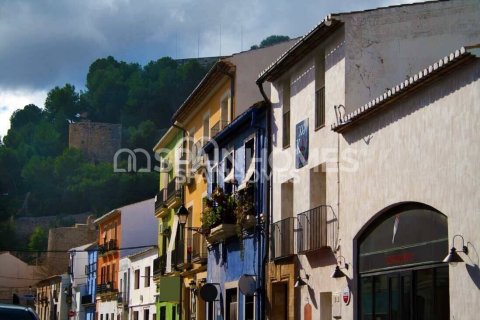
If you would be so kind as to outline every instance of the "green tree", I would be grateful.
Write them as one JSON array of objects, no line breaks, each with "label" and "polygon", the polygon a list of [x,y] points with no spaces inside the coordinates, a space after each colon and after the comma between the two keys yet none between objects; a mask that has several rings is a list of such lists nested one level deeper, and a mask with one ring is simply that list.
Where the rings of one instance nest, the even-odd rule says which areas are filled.
[{"label": "green tree", "polygon": [[251,46],[251,49],[255,49],[267,47],[272,45],[276,44],[290,40],[290,38],[289,36],[281,35],[271,35],[261,41],[260,45],[255,45]]},{"label": "green tree", "polygon": [[28,245],[29,250],[35,251],[39,251],[46,250],[48,245],[48,237],[46,233],[40,226],[36,226],[33,232],[30,237]]}]

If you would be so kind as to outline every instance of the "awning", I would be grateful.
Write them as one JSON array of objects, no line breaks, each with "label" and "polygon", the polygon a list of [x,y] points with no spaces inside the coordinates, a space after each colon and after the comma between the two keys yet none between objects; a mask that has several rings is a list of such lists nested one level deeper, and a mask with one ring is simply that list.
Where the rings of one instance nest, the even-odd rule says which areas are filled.
[{"label": "awning", "polygon": [[174,215],[171,235],[169,245],[167,249],[167,256],[166,269],[166,273],[172,272],[172,253],[174,249],[177,230],[178,228],[179,220],[177,215]]}]

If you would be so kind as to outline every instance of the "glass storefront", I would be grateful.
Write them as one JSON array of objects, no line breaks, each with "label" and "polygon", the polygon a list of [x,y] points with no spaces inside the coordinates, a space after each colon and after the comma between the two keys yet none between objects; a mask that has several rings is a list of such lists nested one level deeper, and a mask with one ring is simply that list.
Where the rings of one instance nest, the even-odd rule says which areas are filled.
[{"label": "glass storefront", "polygon": [[447,219],[443,214],[428,206],[417,204],[405,204],[391,209],[374,222],[360,239],[359,244],[359,320],[438,320],[449,319],[449,289],[448,266],[441,262],[448,251],[448,240]]}]

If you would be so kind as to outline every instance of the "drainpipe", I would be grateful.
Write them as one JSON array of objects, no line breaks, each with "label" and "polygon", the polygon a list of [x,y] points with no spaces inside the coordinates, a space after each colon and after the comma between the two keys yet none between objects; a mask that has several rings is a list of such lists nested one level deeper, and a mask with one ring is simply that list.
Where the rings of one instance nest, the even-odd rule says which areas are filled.
[{"label": "drainpipe", "polygon": [[264,292],[261,300],[262,304],[263,314],[260,315],[260,319],[264,319],[266,311],[266,300],[267,290],[265,290],[267,286],[266,275],[266,270],[269,258],[270,229],[271,213],[271,179],[270,175],[271,171],[271,167],[268,162],[270,156],[272,152],[271,137],[271,102],[264,90],[262,81],[257,81],[257,85],[264,100],[267,105],[266,116],[266,123],[267,131],[266,129],[267,141],[267,153],[266,158],[267,164],[266,171],[267,175],[266,188],[267,189],[265,198],[266,204],[265,227],[265,252],[262,265],[262,287],[265,291]]}]

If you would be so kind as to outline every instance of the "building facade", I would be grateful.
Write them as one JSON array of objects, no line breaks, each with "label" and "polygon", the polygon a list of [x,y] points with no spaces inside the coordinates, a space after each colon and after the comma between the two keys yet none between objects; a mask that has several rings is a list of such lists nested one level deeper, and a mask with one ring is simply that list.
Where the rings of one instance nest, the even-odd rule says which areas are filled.
[{"label": "building facade", "polygon": [[40,319],[41,320],[56,320],[67,319],[68,311],[68,306],[71,298],[68,294],[68,290],[70,289],[70,277],[66,272],[65,274],[52,276],[37,283],[36,311]]},{"label": "building facade", "polygon": [[85,312],[85,320],[95,320],[96,314],[96,290],[97,282],[96,284],[97,272],[98,246],[96,242],[85,250],[87,250],[87,264],[85,268],[86,286],[84,295],[82,295],[81,300],[81,304],[83,305]]},{"label": "building facade", "polygon": [[[449,61],[460,55],[456,49],[463,45],[479,43],[479,2],[466,0],[411,4],[329,16],[278,59],[259,76],[258,83],[271,82],[272,129],[270,133],[273,164],[270,239],[266,312],[269,319],[325,318],[366,319],[378,318],[401,319],[427,319],[474,318],[468,303],[476,294],[463,298],[478,278],[471,273],[473,262],[468,262],[465,272],[459,274],[442,262],[456,233],[476,240],[465,223],[461,227],[455,212],[468,212],[478,202],[476,198],[465,199],[473,190],[472,184],[466,183],[453,193],[454,177],[472,177],[462,170],[473,165],[466,158],[475,158],[477,149],[465,146],[475,137],[472,130],[476,115],[473,105],[476,87],[475,68],[463,74],[463,69],[441,90],[436,83],[422,95],[420,90],[402,103],[396,92],[424,77],[427,84],[434,80],[427,75]],[[391,101],[403,106],[393,107],[381,118],[372,119],[367,126],[349,124],[369,114],[371,106],[392,97]],[[442,163],[456,163],[459,167],[447,173],[435,159],[442,159]],[[458,112],[444,106],[448,101]],[[460,211],[451,207],[462,202]],[[462,122],[460,130],[452,119]],[[465,110],[474,113],[464,119]],[[454,244],[460,249],[461,238]]]},{"label": "building facade", "polygon": [[96,308],[99,320],[110,320],[115,319],[123,313],[122,306],[118,304],[120,295],[118,273],[120,265],[120,259],[136,252],[141,251],[143,247],[154,245],[157,241],[156,220],[154,216],[154,199],[149,199],[143,201],[115,209],[95,220],[95,223],[98,227],[98,252],[97,275],[96,302]]},{"label": "building facade", "polygon": [[156,312],[157,312],[156,303],[156,287],[153,278],[153,262],[158,256],[157,248],[151,248],[127,257],[130,261],[130,281],[129,285],[130,289],[128,294],[129,298],[129,311],[130,319],[135,320],[153,320],[157,319]]},{"label": "building facade", "polygon": [[[263,311],[263,294],[265,251],[265,231],[264,226],[266,186],[267,142],[265,109],[263,103],[259,103],[240,115],[229,125],[212,138],[211,142],[205,146],[208,162],[208,199],[203,215],[203,227],[207,230],[206,239],[209,246],[207,276],[207,283],[218,288],[218,295],[214,301],[210,301],[207,306],[208,319],[262,319]],[[242,281],[252,287],[246,291],[242,286]]]},{"label": "building facade", "polygon": [[[153,275],[157,290],[157,308],[156,313],[159,319],[179,319],[180,315],[180,304],[181,298],[180,294],[181,284],[180,273],[176,266],[178,261],[183,262],[183,248],[184,246],[180,237],[181,232],[176,213],[178,209],[183,202],[183,187],[185,178],[184,165],[181,164],[183,149],[183,133],[179,128],[171,127],[154,148],[154,151],[160,155],[161,167],[160,175],[159,192],[157,195],[155,205],[155,215],[158,220],[158,256],[155,260],[153,267]],[[176,239],[172,241],[169,239]]]},{"label": "building facade", "polygon": [[88,293],[88,271],[89,263],[88,250],[93,247],[96,247],[96,243],[92,243],[70,249],[69,252],[70,257],[68,271],[70,279],[70,285],[67,291],[68,302],[68,311],[74,315],[69,317],[70,319],[81,320],[86,319],[85,305],[83,299]]},{"label": "building facade", "polygon": [[172,122],[182,130],[186,141],[183,159],[186,166],[185,171],[187,177],[184,186],[183,206],[189,213],[185,228],[181,228],[178,236],[186,242],[184,253],[185,264],[176,265],[182,272],[182,289],[180,293],[182,297],[182,319],[187,319],[193,317],[197,319],[204,319],[206,315],[206,309],[205,302],[198,298],[197,291],[207,279],[205,260],[201,258],[195,262],[191,261],[193,246],[193,238],[197,242],[199,251],[201,251],[203,238],[202,232],[197,232],[203,229],[202,213],[204,209],[204,200],[207,196],[207,180],[206,161],[203,148],[210,139],[226,127],[235,118],[257,102],[262,100],[262,96],[255,86],[256,75],[271,62],[273,58],[277,56],[294,42],[290,41],[269,47],[240,53],[220,60],[211,68],[205,77],[175,113],[172,118]]}]

